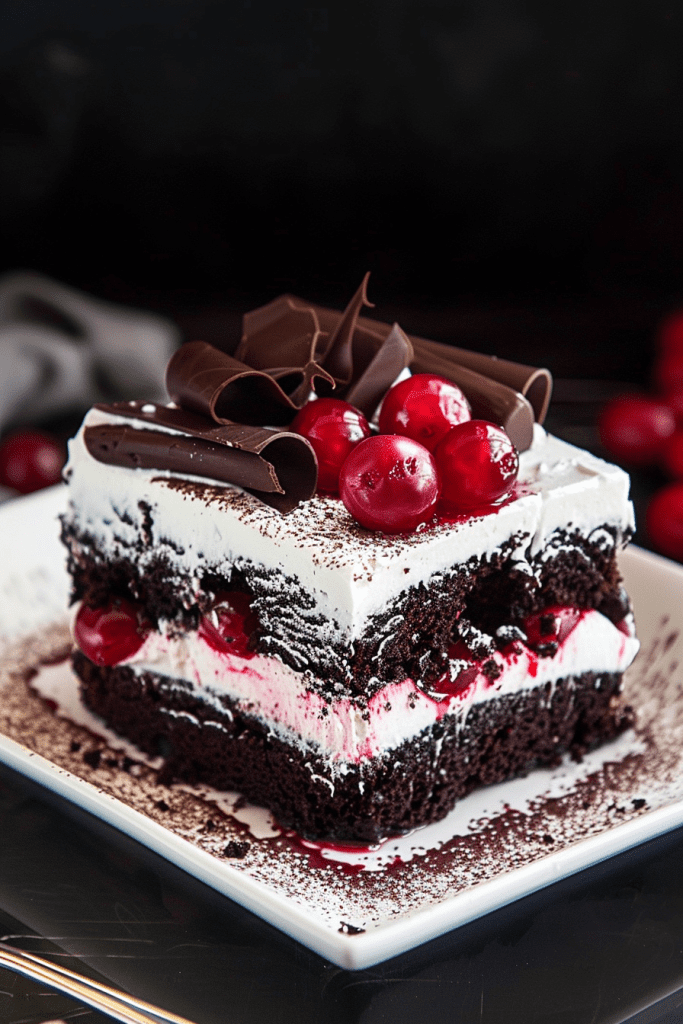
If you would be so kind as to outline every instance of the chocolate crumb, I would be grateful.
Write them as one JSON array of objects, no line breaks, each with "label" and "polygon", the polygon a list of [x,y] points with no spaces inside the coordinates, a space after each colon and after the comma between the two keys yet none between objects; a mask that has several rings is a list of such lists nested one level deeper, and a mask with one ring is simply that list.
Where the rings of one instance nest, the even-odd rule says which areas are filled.
[{"label": "chocolate crumb", "polygon": [[75,740],[73,740],[70,745],[70,751],[73,753],[77,753],[81,748],[81,743]]},{"label": "chocolate crumb", "polygon": [[231,858],[240,859],[244,858],[251,848],[251,844],[249,842],[232,840],[224,847],[223,855],[227,858]]},{"label": "chocolate crumb", "polygon": [[124,772],[128,773],[132,767],[135,763],[129,756],[125,756],[121,764],[121,767]]},{"label": "chocolate crumb", "polygon": [[338,932],[344,934],[353,935],[365,933],[365,929],[345,922],[341,922]]},{"label": "chocolate crumb", "polygon": [[118,768],[119,764],[118,759],[114,757],[111,757],[106,759],[105,763],[107,767],[114,768]]},{"label": "chocolate crumb", "polygon": [[553,837],[549,834],[544,834],[542,838],[543,838],[543,842],[547,845],[553,845],[555,841]]},{"label": "chocolate crumb", "polygon": [[169,805],[162,799],[160,799],[155,802],[155,805],[159,811],[166,812],[170,810]]},{"label": "chocolate crumb", "polygon": [[83,755],[83,761],[92,768],[96,769],[99,767],[101,759],[101,749],[92,749],[94,750],[86,751]]},{"label": "chocolate crumb", "polygon": [[631,801],[633,806],[635,810],[639,810],[646,805],[646,800],[641,798],[636,798]]},{"label": "chocolate crumb", "polygon": [[213,832],[216,828],[216,826],[212,819],[208,819],[204,826],[204,830],[208,832]]}]

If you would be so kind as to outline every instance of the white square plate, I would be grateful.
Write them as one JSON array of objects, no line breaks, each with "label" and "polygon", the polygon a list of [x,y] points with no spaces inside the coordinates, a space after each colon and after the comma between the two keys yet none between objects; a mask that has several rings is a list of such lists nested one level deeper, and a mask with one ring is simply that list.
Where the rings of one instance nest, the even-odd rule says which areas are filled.
[{"label": "white square plate", "polygon": [[633,547],[623,555],[622,568],[634,605],[642,650],[626,677],[625,695],[637,712],[637,728],[576,764],[567,759],[559,769],[534,771],[528,777],[485,789],[463,800],[445,821],[370,851],[341,850],[304,842],[277,829],[266,815],[244,806],[237,795],[159,784],[155,769],[91,719],[64,710],[77,691],[66,666],[44,669],[39,676],[43,694],[50,692],[55,704],[41,700],[25,682],[32,668],[65,644],[68,583],[57,518],[66,501],[61,486],[0,507],[0,688],[4,694],[0,714],[0,760],[112,824],[342,967],[362,968],[395,955],[540,888],[683,823],[683,568]]}]

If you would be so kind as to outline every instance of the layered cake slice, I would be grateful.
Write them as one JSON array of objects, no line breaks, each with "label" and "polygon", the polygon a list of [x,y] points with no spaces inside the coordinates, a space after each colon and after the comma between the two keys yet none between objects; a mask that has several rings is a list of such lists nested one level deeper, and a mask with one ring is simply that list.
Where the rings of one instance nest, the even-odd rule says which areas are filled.
[{"label": "layered cake slice", "polygon": [[[540,424],[548,399],[547,374],[431,344],[360,316],[363,287],[343,315],[286,297],[245,317],[245,335],[235,355],[196,342],[182,347],[169,365],[170,404],[124,403],[93,408],[71,446],[67,471],[70,499],[63,526],[73,584],[76,647],[73,658],[86,705],[141,750],[165,758],[164,779],[199,781],[235,791],[271,809],[278,822],[308,836],[373,841],[440,819],[472,788],[556,762],[566,750],[577,756],[628,727],[632,714],[620,701],[621,677],[638,649],[616,557],[633,530],[628,478],[621,470],[548,435]],[[416,454],[402,447],[403,408],[394,396],[415,390],[426,373],[456,383],[466,397],[460,407],[438,398],[447,433]],[[321,415],[332,394],[365,415],[344,414],[342,432]],[[454,456],[454,439],[464,423],[463,435],[480,437],[473,461],[471,446]],[[343,501],[328,464],[336,461]],[[362,502],[380,509],[370,524]],[[384,399],[378,426],[367,425]],[[501,493],[491,491],[490,481],[505,480]],[[356,477],[350,463],[364,452]],[[419,428],[429,403],[420,400]]]}]

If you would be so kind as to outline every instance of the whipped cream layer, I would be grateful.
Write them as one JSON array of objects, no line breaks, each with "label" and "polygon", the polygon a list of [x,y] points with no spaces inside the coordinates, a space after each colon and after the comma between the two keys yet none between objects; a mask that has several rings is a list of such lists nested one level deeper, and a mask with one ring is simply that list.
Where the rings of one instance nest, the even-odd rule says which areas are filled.
[{"label": "whipped cream layer", "polygon": [[[629,666],[639,649],[630,623],[618,628],[597,611],[584,611],[553,657],[540,657],[519,642],[509,652],[493,654],[501,673],[493,682],[478,668],[462,693],[440,693],[438,682],[431,697],[419,689],[411,678],[381,688],[366,704],[345,698],[329,701],[312,689],[310,676],[295,671],[274,658],[258,655],[245,658],[214,649],[197,631],[180,637],[151,632],[135,655],[120,663],[131,667],[137,674],[149,671],[165,677],[162,687],[167,692],[176,686],[185,693],[189,682],[193,697],[223,714],[229,713],[220,699],[227,696],[244,714],[256,718],[276,737],[324,756],[340,770],[391,751],[446,716],[455,716],[463,726],[471,706],[585,673],[621,673]],[[447,691],[450,684],[444,680],[443,689]],[[187,714],[168,710],[169,715]],[[214,727],[225,728],[217,721]]]},{"label": "whipped cream layer", "polygon": [[[340,500],[317,496],[284,516],[237,487],[157,471],[119,467],[97,462],[89,453],[82,437],[86,426],[133,421],[92,409],[70,447],[66,472],[70,494],[69,521],[93,540],[110,561],[130,557],[144,539],[144,549],[135,555],[141,574],[161,555],[177,570],[177,580],[194,579],[197,595],[206,570],[230,577],[231,568],[248,569],[252,564],[296,580],[314,601],[307,615],[328,618],[334,632],[349,642],[362,635],[370,618],[411,587],[432,582],[474,559],[487,558],[511,541],[516,567],[533,574],[531,559],[544,549],[559,530],[578,531],[587,537],[606,526],[614,530],[618,540],[634,526],[628,476],[622,470],[551,436],[536,424],[532,448],[521,454],[517,497],[493,513],[421,529],[409,535],[392,536],[366,530],[354,521]],[[603,532],[595,537],[611,545],[612,536]]]}]

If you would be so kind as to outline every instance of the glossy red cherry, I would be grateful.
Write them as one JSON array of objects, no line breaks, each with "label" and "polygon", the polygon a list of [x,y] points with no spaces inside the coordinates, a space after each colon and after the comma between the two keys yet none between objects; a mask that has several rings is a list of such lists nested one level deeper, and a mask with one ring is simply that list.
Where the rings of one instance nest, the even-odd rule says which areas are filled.
[{"label": "glossy red cherry", "polygon": [[576,607],[555,605],[547,608],[541,612],[533,614],[526,619],[523,626],[529,646],[543,656],[553,654],[569,635],[581,619],[583,612]]},{"label": "glossy red cherry", "polygon": [[113,666],[132,656],[142,646],[150,629],[149,625],[141,621],[137,607],[130,602],[122,599],[111,601],[104,607],[92,608],[82,605],[77,613],[74,626],[74,638],[79,648],[88,659],[98,665],[105,666]]},{"label": "glossy red cherry", "polygon": [[662,353],[656,360],[653,369],[653,378],[657,389],[663,394],[683,387],[683,350]]},{"label": "glossy red cherry", "polygon": [[683,482],[675,482],[656,492],[650,502],[646,512],[646,525],[649,536],[655,548],[663,554],[674,559],[683,560]]},{"label": "glossy red cherry", "polygon": [[677,425],[679,429],[683,428],[683,387],[668,391],[662,396],[661,401],[673,411]]},{"label": "glossy red cherry", "polygon": [[656,338],[657,348],[662,353],[683,353],[683,310],[679,310],[674,311],[665,318],[658,327]]},{"label": "glossy red cherry", "polygon": [[228,653],[246,659],[254,657],[255,653],[248,648],[249,639],[257,624],[257,618],[250,608],[250,598],[243,592],[230,592],[229,594],[221,595],[214,609],[217,620],[216,624],[207,617],[202,620],[198,633],[215,650],[220,653]]},{"label": "glossy red cherry", "polygon": [[661,455],[661,463],[662,467],[669,477],[676,480],[683,480],[683,432],[679,429],[667,439],[663,447]]},{"label": "glossy red cherry", "polygon": [[432,456],[424,446],[407,437],[379,434],[366,439],[354,448],[344,463],[340,476],[340,496],[352,516],[365,528],[392,534],[413,530],[432,515],[439,496],[439,480],[436,465]]},{"label": "glossy red cherry", "polygon": [[509,437],[501,427],[484,420],[472,420],[452,428],[435,449],[434,455],[442,482],[442,498],[445,504],[453,509],[465,511],[496,502],[508,495],[516,481],[519,468],[519,459],[517,451]]},{"label": "glossy red cherry", "polygon": [[55,439],[40,431],[26,430],[9,434],[0,444],[0,484],[14,489],[24,494],[58,483],[61,479],[61,474],[65,459],[65,450]]},{"label": "glossy red cherry", "polygon": [[616,459],[637,466],[643,466],[657,460],[667,438],[674,432],[676,426],[675,413],[663,401],[643,395],[624,395],[612,400],[602,409],[598,422],[599,435],[603,445]]},{"label": "glossy red cherry", "polygon": [[458,386],[446,378],[430,373],[414,375],[400,382],[390,389],[383,401],[379,416],[379,429],[381,433],[407,436],[419,442],[431,452],[452,426],[470,420],[471,414],[469,403]]},{"label": "glossy red cherry", "polygon": [[467,691],[476,679],[480,669],[480,665],[461,639],[455,643],[450,645],[448,652],[448,657],[451,664],[446,672],[439,680],[435,687],[436,691],[453,696],[460,695]]},{"label": "glossy red cherry", "polygon": [[341,466],[352,449],[362,440],[370,436],[371,431],[364,415],[347,402],[333,398],[322,398],[307,403],[297,414],[290,429],[306,437],[314,449],[318,463],[318,491],[334,494],[338,493]]}]

